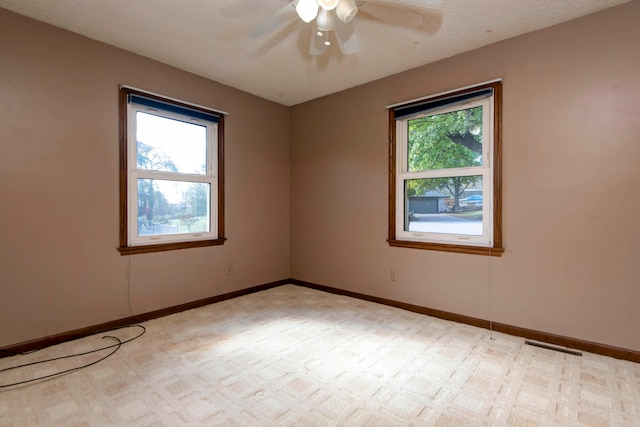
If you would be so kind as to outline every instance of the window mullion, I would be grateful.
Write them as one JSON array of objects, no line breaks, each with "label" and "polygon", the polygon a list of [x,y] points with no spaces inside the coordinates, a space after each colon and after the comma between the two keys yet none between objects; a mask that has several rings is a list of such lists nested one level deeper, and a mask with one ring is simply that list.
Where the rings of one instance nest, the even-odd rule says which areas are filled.
[{"label": "window mullion", "polygon": [[141,170],[138,169],[131,172],[130,173],[140,178],[151,179],[186,182],[197,182],[210,183],[215,181],[215,177],[202,175],[194,175],[174,173],[157,171],[153,171]]},{"label": "window mullion", "polygon": [[398,174],[400,179],[411,179],[434,178],[461,177],[459,176],[472,176],[484,174],[490,172],[490,168],[479,166],[478,167],[466,168],[446,169],[427,171],[409,172]]}]

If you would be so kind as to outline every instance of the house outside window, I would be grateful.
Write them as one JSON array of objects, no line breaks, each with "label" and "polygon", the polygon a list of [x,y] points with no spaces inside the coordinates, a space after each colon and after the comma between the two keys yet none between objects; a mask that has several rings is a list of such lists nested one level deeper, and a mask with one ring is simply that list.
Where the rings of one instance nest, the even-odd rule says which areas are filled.
[{"label": "house outside window", "polygon": [[127,254],[161,251],[224,244],[224,187],[223,146],[224,114],[213,110],[126,87],[121,87],[120,92],[121,144],[120,149],[120,253]]},{"label": "house outside window", "polygon": [[502,253],[501,168],[501,81],[495,81],[389,107],[390,123],[389,244],[393,246],[498,256]]}]

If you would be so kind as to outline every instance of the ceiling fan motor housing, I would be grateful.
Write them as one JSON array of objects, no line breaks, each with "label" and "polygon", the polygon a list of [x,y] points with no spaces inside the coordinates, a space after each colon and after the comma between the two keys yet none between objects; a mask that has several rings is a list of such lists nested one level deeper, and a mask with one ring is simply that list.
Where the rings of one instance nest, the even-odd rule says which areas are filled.
[{"label": "ceiling fan motor housing", "polygon": [[325,9],[321,9],[318,14],[316,19],[316,23],[318,30],[323,31],[333,31],[335,28],[335,14],[331,11]]}]

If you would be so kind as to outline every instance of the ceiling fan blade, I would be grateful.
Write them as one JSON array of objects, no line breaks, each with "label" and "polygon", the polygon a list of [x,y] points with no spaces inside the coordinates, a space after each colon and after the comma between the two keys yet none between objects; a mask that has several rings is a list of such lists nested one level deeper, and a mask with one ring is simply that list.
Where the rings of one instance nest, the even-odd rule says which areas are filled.
[{"label": "ceiling fan blade", "polygon": [[425,8],[440,6],[443,2],[443,0],[403,0],[404,5],[405,4],[409,4],[411,6],[415,6]]},{"label": "ceiling fan blade", "polygon": [[[400,3],[405,6],[423,8],[433,8],[442,5],[443,0],[403,0],[395,3]],[[357,7],[361,7],[365,3],[371,3],[388,4],[388,0],[356,0]],[[396,4],[396,6],[401,6],[398,4]]]},{"label": "ceiling fan blade", "polygon": [[442,25],[443,17],[443,12],[435,10],[431,10],[423,14],[423,22],[417,30],[423,33],[431,35],[437,33]]},{"label": "ceiling fan blade", "polygon": [[417,29],[423,24],[423,16],[413,8],[402,5],[382,4],[368,1],[360,7],[359,12],[373,21],[382,22],[401,27],[413,29]]},{"label": "ceiling fan blade", "polygon": [[236,18],[244,16],[249,15],[257,8],[263,5],[265,3],[260,0],[244,0],[230,6],[224,7],[219,9],[220,14],[225,17],[232,18]]},{"label": "ceiling fan blade", "polygon": [[[267,54],[288,38],[293,38],[300,33],[296,30],[300,29],[300,22],[293,20],[281,27],[273,33],[261,39],[256,43],[256,47],[250,55],[249,58],[256,59]],[[307,42],[307,40],[305,36],[302,47],[303,51],[307,47],[303,44]]]},{"label": "ceiling fan blade", "polygon": [[315,19],[312,24],[310,37],[309,52],[310,55],[315,56],[320,55],[326,52],[327,47],[324,43],[324,39],[316,34],[318,31],[316,21],[315,23]]},{"label": "ceiling fan blade", "polygon": [[272,15],[259,23],[250,29],[249,34],[250,37],[255,38],[261,37],[274,31],[291,19],[295,14],[295,9],[293,6],[294,3],[289,3]]},{"label": "ceiling fan blade", "polygon": [[353,21],[346,24],[337,19],[335,27],[335,33],[341,52],[345,55],[353,54],[359,52],[362,47],[362,45],[355,28]]}]

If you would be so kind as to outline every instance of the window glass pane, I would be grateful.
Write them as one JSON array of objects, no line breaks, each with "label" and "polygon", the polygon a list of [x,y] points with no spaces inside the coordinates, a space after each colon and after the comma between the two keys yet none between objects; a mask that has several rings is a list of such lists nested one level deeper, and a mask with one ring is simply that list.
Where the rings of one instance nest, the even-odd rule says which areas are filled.
[{"label": "window glass pane", "polygon": [[408,171],[422,171],[477,166],[481,166],[483,161],[482,143],[483,117],[483,106],[470,108],[408,120],[408,142],[407,157]]},{"label": "window glass pane", "polygon": [[137,124],[137,168],[146,170],[150,170],[205,175],[206,169],[207,127],[200,125],[176,120],[145,113],[137,112],[136,116]]},{"label": "window glass pane", "polygon": [[206,232],[210,232],[210,217],[209,206],[211,185],[207,183],[197,183],[151,179],[138,179],[138,204],[137,208],[138,230],[138,236]]},{"label": "window glass pane", "polygon": [[411,179],[405,181],[404,198],[405,202],[404,231],[473,235],[483,235],[483,203],[482,176],[460,176],[458,177]]}]

